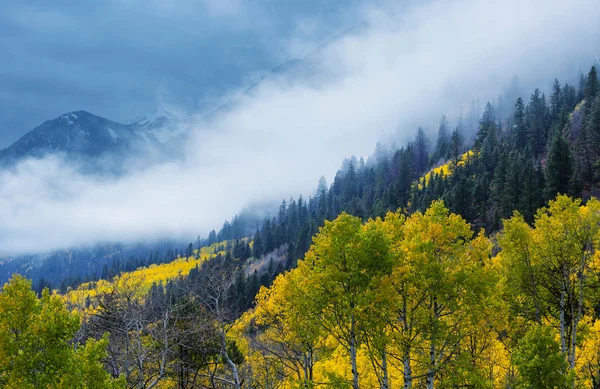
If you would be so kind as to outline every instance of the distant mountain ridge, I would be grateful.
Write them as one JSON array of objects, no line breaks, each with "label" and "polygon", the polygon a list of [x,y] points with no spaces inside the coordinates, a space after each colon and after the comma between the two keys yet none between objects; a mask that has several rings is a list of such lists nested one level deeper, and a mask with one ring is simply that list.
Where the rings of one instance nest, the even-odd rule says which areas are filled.
[{"label": "distant mountain ridge", "polygon": [[0,151],[0,166],[11,166],[26,158],[42,158],[46,156],[59,154],[70,160],[82,162],[84,170],[93,172],[105,170],[117,172],[122,168],[121,164],[126,158],[145,154],[167,158],[170,149],[165,145],[169,140],[184,133],[185,129],[179,119],[174,115],[166,111],[156,111],[151,115],[132,120],[126,124],[116,122],[85,111],[75,111],[61,115],[54,119],[46,121],[26,134],[10,146]]},{"label": "distant mountain ridge", "polygon": [[[159,160],[176,158],[188,139],[190,121],[187,117],[176,115],[166,110],[155,110],[150,114],[120,123],[83,111],[70,112],[43,123],[26,134],[10,146],[0,151],[0,167],[13,165],[26,158],[40,158],[54,154],[61,154],[71,160],[76,160],[84,165],[84,170],[91,172],[107,171],[117,173],[122,170],[124,161],[130,157],[149,155]],[[332,79],[336,76],[330,73],[326,67],[322,66],[327,48],[344,37],[351,36],[363,30],[364,25],[358,24],[343,31],[326,41],[314,50],[303,57],[290,59],[267,72],[244,90],[240,96],[221,103],[213,110],[205,113],[200,119],[208,123],[230,112],[240,104],[242,99],[253,94],[265,83],[292,83],[299,80],[314,85],[320,85],[327,79]]]}]

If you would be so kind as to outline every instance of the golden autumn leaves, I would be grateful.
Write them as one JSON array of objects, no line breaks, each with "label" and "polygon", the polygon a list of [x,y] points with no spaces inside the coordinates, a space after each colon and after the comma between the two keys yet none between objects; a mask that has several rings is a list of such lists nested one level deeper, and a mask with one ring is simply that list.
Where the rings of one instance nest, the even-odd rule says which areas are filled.
[{"label": "golden autumn leaves", "polygon": [[113,379],[104,369],[102,360],[106,355],[107,337],[97,341],[92,339],[75,350],[71,343],[73,338],[79,329],[80,319],[77,314],[69,312],[60,296],[51,294],[45,289],[40,299],[31,289],[31,282],[20,276],[13,276],[10,282],[5,284],[0,295],[0,387],[5,388],[108,389],[124,388],[126,383],[120,379]]},{"label": "golden autumn leaves", "polygon": [[[595,388],[600,381],[600,256],[595,248],[600,244],[600,201],[581,202],[561,195],[537,213],[533,225],[528,225],[518,213],[504,222],[503,232],[491,237],[475,231],[460,216],[450,213],[441,201],[435,201],[427,211],[409,216],[390,212],[385,218],[366,221],[344,214],[325,224],[314,238],[312,246],[296,268],[277,277],[270,288],[262,288],[256,299],[256,307],[228,326],[226,344],[234,344],[241,353],[236,360],[241,387],[254,388],[382,388],[415,387],[438,388],[462,387],[485,388]],[[16,276],[0,295],[0,385],[16,384],[31,388],[37,378],[56,388],[79,379],[89,383],[79,387],[110,387],[122,384],[109,378],[100,363],[107,340],[93,341],[74,352],[69,343],[80,323],[76,315],[66,310],[63,298],[46,292],[39,300],[25,280]],[[175,364],[169,364],[157,388],[174,387],[173,371]],[[39,374],[37,366],[56,366],[44,376]],[[217,362],[214,368],[227,369]]]},{"label": "golden autumn leaves", "polygon": [[[594,309],[598,304],[598,260],[594,250],[600,236],[600,203],[593,199],[585,205],[561,195],[537,215],[534,227],[528,226],[518,214],[505,222],[505,231],[499,235],[497,251],[483,232],[475,234],[460,216],[449,213],[441,201],[434,202],[425,213],[416,213],[407,218],[400,213],[388,213],[386,217],[362,223],[360,219],[344,214],[322,227],[308,253],[295,269],[277,278],[271,289],[263,288],[258,296],[256,309],[240,320],[239,338],[258,381],[267,379],[262,372],[271,371],[271,377],[278,376],[279,387],[312,387],[327,383],[341,387],[463,387],[497,388],[512,385],[536,387],[536,376],[526,375],[533,367],[524,363],[522,337],[539,327],[545,328],[540,335],[526,337],[529,342],[558,343],[559,357],[547,355],[548,361],[564,360],[564,364],[549,364],[553,374],[564,378],[564,382],[589,387],[599,378],[597,322]],[[527,354],[527,360],[544,357]]]}]

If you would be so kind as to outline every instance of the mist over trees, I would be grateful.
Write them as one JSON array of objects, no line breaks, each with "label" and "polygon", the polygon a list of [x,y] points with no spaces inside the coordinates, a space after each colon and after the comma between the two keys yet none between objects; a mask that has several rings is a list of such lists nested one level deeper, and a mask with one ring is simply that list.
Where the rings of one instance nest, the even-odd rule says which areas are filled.
[{"label": "mist over trees", "polygon": [[597,199],[600,161],[600,89],[596,67],[590,68],[577,87],[554,80],[549,98],[538,88],[526,96],[486,104],[476,121],[472,112],[451,127],[446,117],[441,117],[434,141],[420,127],[411,142],[392,150],[379,143],[370,159],[347,158],[330,185],[322,178],[314,195],[283,200],[276,212],[260,221],[237,217],[206,237],[160,255],[116,262],[98,274],[81,274],[81,279],[50,284],[64,294],[50,294],[47,283],[39,281],[36,295],[29,281],[14,275],[0,294],[0,384],[7,387],[67,387],[77,380],[79,387],[180,388],[371,388],[411,387],[542,388],[599,387],[600,308],[597,246],[600,236],[600,206]]}]

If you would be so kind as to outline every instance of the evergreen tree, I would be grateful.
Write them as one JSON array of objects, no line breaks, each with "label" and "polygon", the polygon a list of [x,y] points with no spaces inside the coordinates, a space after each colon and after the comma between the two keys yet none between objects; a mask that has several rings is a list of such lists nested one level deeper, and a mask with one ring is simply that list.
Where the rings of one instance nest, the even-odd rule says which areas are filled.
[{"label": "evergreen tree", "polygon": [[573,175],[572,160],[570,146],[562,134],[556,134],[551,144],[548,156],[548,160],[545,173],[546,178],[545,199],[553,199],[558,194],[566,194],[570,193],[570,189],[569,184]]},{"label": "evergreen tree", "polygon": [[[525,160],[526,162],[523,172],[522,194],[519,198],[517,209],[522,213],[524,218],[528,223],[532,223],[536,210],[543,205],[543,199],[540,195],[540,191],[544,187],[540,185],[540,179],[538,176],[538,172],[534,167],[530,156],[527,152]],[[541,173],[539,177],[543,177]]]},{"label": "evergreen tree", "polygon": [[547,109],[545,105],[544,98],[539,89],[536,88],[534,92],[531,96],[527,111],[528,142],[534,157],[537,157],[543,153],[546,143],[547,132],[546,119],[546,115]]},{"label": "evergreen tree", "polygon": [[578,89],[577,92],[577,100],[580,101],[584,99],[585,98],[586,80],[583,73],[580,72],[579,83]]},{"label": "evergreen tree", "polygon": [[589,140],[592,145],[592,149],[597,159],[600,155],[600,96],[599,94],[590,105],[590,109],[588,114],[586,120],[585,126],[587,129],[588,134],[590,134],[590,140]]},{"label": "evergreen tree", "polygon": [[513,135],[516,148],[521,150],[525,148],[527,143],[527,131],[526,122],[525,107],[522,99],[519,97],[515,105],[514,112],[513,121],[514,119],[513,128]]},{"label": "evergreen tree", "polygon": [[482,148],[484,142],[487,137],[490,130],[496,126],[496,121],[495,110],[492,104],[488,102],[485,107],[485,109],[481,119],[479,123],[479,129],[477,133],[477,138],[474,147],[478,149]]},{"label": "evergreen tree", "polygon": [[435,152],[433,158],[434,163],[443,158],[447,157],[450,147],[450,136],[448,130],[448,125],[447,121],[446,116],[442,116],[438,130],[438,134],[436,144]]},{"label": "evergreen tree", "polygon": [[595,66],[592,66],[587,76],[584,92],[584,97],[586,101],[591,108],[591,105],[598,93],[600,88],[599,83],[597,72]]},{"label": "evergreen tree", "polygon": [[491,195],[495,205],[495,212],[500,218],[504,218],[510,215],[511,210],[507,202],[507,198],[505,195],[505,188],[507,181],[512,178],[508,176],[509,160],[508,152],[504,151],[501,155],[498,163],[495,169],[491,185]]},{"label": "evergreen tree", "polygon": [[570,112],[574,109],[577,103],[577,91],[575,87],[565,83],[562,91],[563,99],[563,108],[562,106],[563,111],[562,116],[567,117]]},{"label": "evergreen tree", "polygon": [[425,133],[423,129],[420,126],[415,137],[414,148],[415,165],[416,173],[419,176],[425,172],[428,168],[429,156],[429,142]]},{"label": "evergreen tree", "polygon": [[457,166],[459,159],[461,155],[463,144],[462,146],[463,140],[459,128],[455,128],[452,133],[451,139],[450,152],[454,168]]},{"label": "evergreen tree", "polygon": [[550,99],[550,111],[551,117],[553,122],[560,120],[561,115],[562,111],[563,99],[563,95],[559,81],[555,78],[552,89],[552,93]]},{"label": "evergreen tree", "polygon": [[263,243],[260,230],[257,230],[254,236],[254,240],[252,252],[252,256],[256,258],[260,258],[264,253],[264,250]]}]

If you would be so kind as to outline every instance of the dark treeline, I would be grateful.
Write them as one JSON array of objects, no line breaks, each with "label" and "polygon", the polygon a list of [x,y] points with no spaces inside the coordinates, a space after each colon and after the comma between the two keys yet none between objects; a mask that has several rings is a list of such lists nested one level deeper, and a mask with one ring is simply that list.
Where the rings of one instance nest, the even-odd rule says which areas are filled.
[{"label": "dark treeline", "polygon": [[[194,250],[219,242],[234,240],[251,235],[260,223],[263,217],[272,207],[263,204],[249,207],[233,217],[230,221],[226,221],[218,234],[213,230],[205,240],[199,237],[193,242],[188,244],[180,241],[157,242],[150,244],[101,243],[88,248],[78,248],[59,250],[46,254],[20,256],[0,263],[0,283],[5,283],[13,273],[23,274],[33,281],[34,290],[39,293],[46,287],[64,292],[70,288],[75,288],[83,283],[104,279],[109,280],[121,273],[156,264],[168,263],[179,257],[191,257]],[[241,253],[236,252],[236,257],[242,257]]]},{"label": "dark treeline", "polygon": [[[500,112],[506,112],[507,117],[500,117],[494,105],[488,102],[473,135],[468,124],[461,122],[451,130],[445,117],[441,119],[435,142],[431,141],[420,127],[411,143],[390,153],[379,143],[374,154],[367,162],[353,157],[345,161],[329,187],[322,177],[315,194],[307,199],[300,197],[282,201],[277,215],[265,218],[253,235],[253,256],[257,258],[283,245],[288,247],[284,269],[289,269],[305,254],[320,226],[344,212],[366,219],[384,215],[388,211],[402,210],[408,214],[418,210],[423,211],[436,199],[442,199],[452,212],[462,215],[475,229],[484,228],[489,233],[498,231],[502,218],[510,217],[516,209],[531,223],[535,211],[559,193],[585,198],[596,194],[600,171],[600,97],[597,71],[593,66],[587,75],[581,75],[579,85],[575,86],[555,80],[549,98],[537,88],[533,91],[528,100],[518,97],[510,110],[505,109],[506,101],[502,101]],[[414,184],[432,168],[446,162],[451,175],[432,174],[428,182],[421,185]],[[219,233],[211,232],[210,244],[218,237],[228,237],[232,225],[227,224]],[[263,284],[268,285],[278,273],[274,272],[268,276],[262,275]],[[262,276],[250,275],[246,283],[251,284]],[[461,158],[469,147],[473,150],[462,164]],[[251,304],[239,308],[248,309]],[[239,290],[253,289],[248,286]]]},{"label": "dark treeline", "polygon": [[[29,292],[30,284],[16,275],[6,288],[3,303],[10,308],[26,296],[34,309],[16,321],[0,315],[8,334],[36,333],[37,327],[29,326],[42,312],[48,317],[69,317],[69,329],[51,332],[66,334],[60,348],[95,340],[106,346],[106,356],[87,359],[96,368],[102,359],[105,387],[153,388],[164,382],[178,388],[212,387],[221,388],[265,387],[249,380],[263,371],[253,371],[242,350],[237,324],[247,310],[255,305],[255,297],[262,286],[270,286],[277,275],[296,266],[298,259],[305,256],[320,226],[344,212],[361,218],[342,217],[360,231],[360,220],[384,215],[389,210],[409,214],[428,208],[435,199],[445,200],[436,207],[447,208],[467,220],[457,233],[459,239],[470,229],[485,228],[488,234],[500,231],[502,220],[517,210],[531,224],[534,212],[559,192],[587,199],[596,194],[600,177],[600,88],[596,71],[593,67],[577,87],[555,81],[549,98],[536,89],[527,100],[517,98],[512,111],[504,115],[490,103],[486,104],[475,133],[460,124],[451,131],[445,119],[441,120],[437,138],[433,143],[420,128],[413,141],[398,150],[387,151],[380,144],[369,161],[353,158],[347,159],[329,186],[322,178],[313,197],[283,200],[277,213],[249,229],[254,223],[235,218],[219,232],[212,232],[208,238],[155,257],[158,262],[174,257],[200,255],[194,249],[225,240],[202,265],[163,284],[153,284],[148,292],[143,277],[124,272],[109,287],[87,296],[83,308],[79,300],[68,304],[88,310],[81,321],[66,310],[58,298],[44,292],[38,303]],[[148,261],[118,262],[103,265],[97,276],[109,278],[133,266],[148,265]],[[563,327],[577,311],[575,303],[583,299],[567,298],[572,309],[569,314],[563,299],[559,311]],[[254,336],[266,327],[264,323],[254,322],[244,331],[244,338],[263,346]],[[324,249],[337,252],[334,238],[320,241]],[[562,285],[574,275],[558,272]],[[21,380],[23,373],[11,367],[8,372]],[[447,165],[438,173],[426,173],[443,163]],[[363,284],[362,292],[371,289],[370,281]],[[47,305],[55,308],[47,314],[41,308]],[[37,347],[30,352],[44,354],[44,348]],[[449,246],[464,246],[453,238]],[[301,294],[294,304],[301,300],[314,301]],[[46,322],[59,324],[66,321],[53,319]],[[360,272],[349,272],[349,276],[363,276]],[[281,379],[285,377],[266,377],[265,381]],[[312,360],[301,359],[303,364],[313,364]],[[555,292],[553,284],[548,284],[549,292]],[[48,371],[48,379],[55,379],[52,371]],[[15,323],[26,328],[13,330]],[[316,312],[323,313],[323,308],[318,305]],[[18,347],[22,338],[14,337]],[[36,380],[35,373],[25,379]],[[77,354],[67,356],[77,361]],[[346,297],[346,289],[338,295]],[[587,247],[578,243],[573,247]]]},{"label": "dark treeline", "polygon": [[99,244],[90,248],[63,250],[44,255],[36,255],[21,257],[0,264],[0,282],[6,282],[12,274],[17,273],[23,274],[33,281],[34,290],[39,293],[46,287],[64,292],[69,288],[73,288],[83,283],[103,279],[109,279],[123,272],[132,271],[140,267],[171,262],[180,255],[184,255],[186,248],[184,244],[172,242],[168,242],[149,245]]},{"label": "dark treeline", "polygon": [[[57,252],[42,260],[9,261],[0,265],[3,279],[16,272],[25,274],[34,281],[34,289],[39,292],[46,286],[65,291],[88,281],[111,278],[115,275],[149,265],[169,262],[180,256],[191,256],[191,251],[222,241],[234,241],[227,249],[235,259],[259,258],[285,245],[287,252],[283,262],[272,264],[261,274],[249,273],[238,280],[240,293],[257,289],[255,285],[269,285],[280,270],[292,268],[308,249],[315,234],[323,223],[344,212],[366,219],[401,209],[407,213],[427,208],[433,200],[442,198],[451,211],[461,215],[476,228],[484,227],[488,233],[500,229],[500,220],[511,215],[514,209],[520,211],[527,221],[532,221],[535,210],[559,192],[586,198],[594,193],[599,178],[597,162],[600,151],[600,103],[598,99],[598,74],[593,66],[586,76],[582,74],[578,86],[562,84],[555,79],[549,98],[537,88],[527,99],[518,96],[517,87],[513,84],[495,106],[488,102],[478,118],[479,105],[474,102],[468,115],[452,129],[445,117],[441,118],[435,141],[430,139],[423,129],[419,128],[412,142],[398,149],[388,150],[380,144],[368,161],[353,157],[345,160],[330,186],[322,177],[313,196],[282,201],[276,214],[260,221],[260,212],[245,210],[225,223],[219,231],[211,231],[207,237],[179,248],[175,244],[129,249],[112,245],[99,245],[94,249]],[[450,175],[432,174],[425,185],[415,185],[416,181],[431,169],[447,162]],[[249,298],[239,299],[242,311],[251,305],[253,293]],[[462,163],[461,158],[470,147],[475,151]],[[240,240],[249,236],[253,239],[252,250],[247,241]],[[513,104],[508,99],[517,97]]]}]

